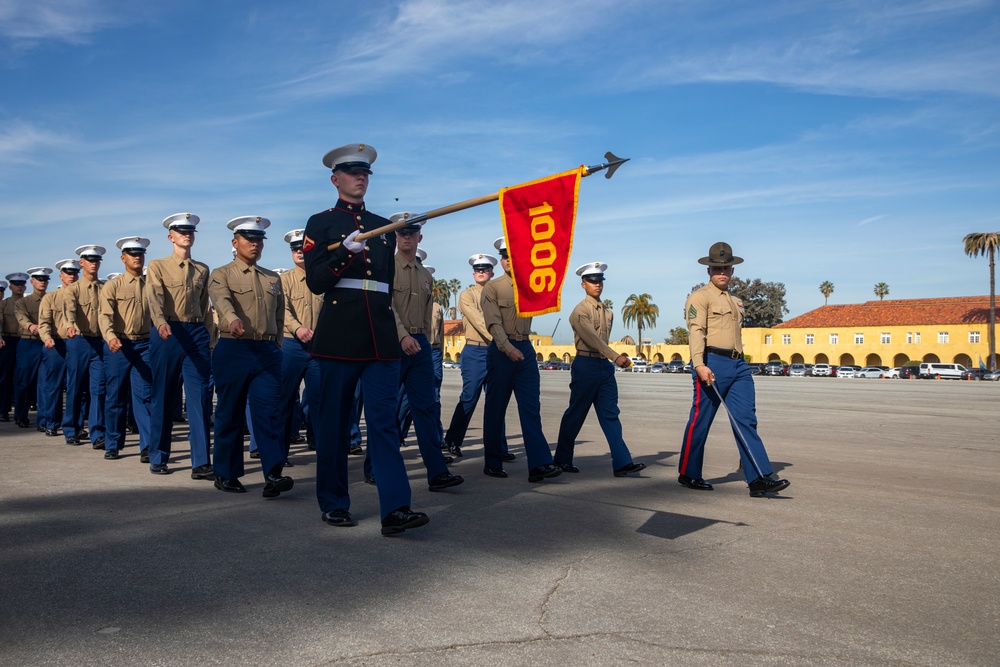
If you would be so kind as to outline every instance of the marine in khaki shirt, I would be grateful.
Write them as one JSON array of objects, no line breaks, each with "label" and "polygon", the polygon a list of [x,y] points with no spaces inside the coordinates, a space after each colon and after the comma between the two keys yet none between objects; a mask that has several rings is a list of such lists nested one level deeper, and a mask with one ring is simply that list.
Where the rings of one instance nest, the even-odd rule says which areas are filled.
[{"label": "marine in khaki shirt", "polygon": [[[431,274],[415,259],[408,259],[398,251],[395,257],[395,272],[393,288],[393,309],[396,316],[398,336],[405,352],[411,355],[403,341],[412,334],[423,334],[430,337],[432,324],[432,292],[433,280]],[[397,246],[399,240],[397,235]]]},{"label": "marine in khaki shirt", "polygon": [[15,303],[15,318],[18,323],[19,334],[23,337],[35,337],[39,335],[39,315],[41,300],[45,296],[48,285],[48,276],[46,275],[44,281],[39,279],[36,275],[32,275],[33,293]]},{"label": "marine in khaki shirt", "polygon": [[101,292],[99,321],[101,334],[113,352],[120,348],[119,338],[125,337],[131,340],[141,340],[149,337],[151,326],[148,308],[145,297],[145,279],[141,274],[137,276],[129,273],[123,273],[105,284]]},{"label": "marine in khaki shirt", "polygon": [[460,293],[458,306],[462,317],[465,338],[467,342],[472,341],[488,345],[493,339],[486,326],[481,303],[483,289],[483,285],[475,284]]},{"label": "marine in khaki shirt", "polygon": [[39,313],[39,337],[47,349],[55,348],[56,339],[66,339],[68,323],[64,315],[63,298],[66,293],[66,289],[78,280],[80,268],[77,260],[72,259],[57,261],[56,266],[59,270],[60,288],[47,293],[40,304]]},{"label": "marine in khaki shirt", "polygon": [[283,292],[281,288],[279,275],[268,269],[248,264],[238,257],[234,261],[212,271],[209,282],[209,294],[218,317],[220,338],[233,338],[249,340],[268,340],[279,341],[283,334],[285,309]]},{"label": "marine in khaki shirt", "polygon": [[[499,350],[514,361],[519,361],[523,359],[521,352],[509,344],[509,340],[523,341],[529,339],[532,318],[520,318],[517,313],[514,295],[513,281],[509,272],[489,282],[482,288],[481,307],[486,328]],[[509,271],[509,261],[506,257],[501,259],[505,271]]]},{"label": "marine in khaki shirt", "polygon": [[[163,326],[171,321],[186,322],[204,322],[208,313],[209,299],[208,285],[209,267],[203,263],[175,253],[167,257],[150,261],[147,270],[147,290],[148,306],[153,326],[157,328],[162,338],[169,337],[169,327],[165,336]],[[183,242],[186,238],[178,237]]]},{"label": "marine in khaki shirt", "polygon": [[64,317],[67,324],[67,337],[72,338],[79,334],[88,337],[97,337],[101,335],[99,319],[100,311],[100,295],[103,284],[95,275],[89,277],[85,271],[80,279],[68,287],[62,297],[61,302]]},{"label": "marine in khaki shirt", "polygon": [[[574,341],[576,350],[590,356],[600,355],[624,368],[631,364],[626,354],[616,352],[609,346],[610,334],[613,322],[613,311],[600,300],[603,288],[603,272],[606,268],[605,264],[597,262],[580,267],[577,272],[581,277],[587,296],[574,309],[569,317],[569,322],[574,332]],[[588,278],[588,276],[599,276],[599,278]]]},{"label": "marine in khaki shirt", "polygon": [[323,296],[311,292],[306,283],[306,275],[303,267],[296,265],[293,269],[282,273],[280,277],[281,286],[284,298],[284,321],[285,335],[295,338],[304,343],[308,343],[316,327],[318,319],[323,303]]},{"label": "marine in khaki shirt", "polygon": [[705,350],[706,346],[727,350],[734,350],[741,355],[743,350],[741,334],[745,307],[740,299],[729,294],[728,289],[722,289],[712,282],[708,283],[688,296],[684,309],[685,317],[689,330],[689,345],[692,367],[705,367]]}]

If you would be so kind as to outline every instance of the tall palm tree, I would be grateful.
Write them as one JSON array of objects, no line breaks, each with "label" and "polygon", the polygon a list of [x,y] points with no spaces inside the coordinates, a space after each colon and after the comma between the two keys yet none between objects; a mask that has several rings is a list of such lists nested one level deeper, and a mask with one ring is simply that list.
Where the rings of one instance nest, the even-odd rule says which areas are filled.
[{"label": "tall palm tree", "polygon": [[834,284],[829,281],[825,281],[819,285],[819,290],[823,295],[825,299],[824,305],[827,305],[829,296],[834,292]]},{"label": "tall palm tree", "polygon": [[433,281],[432,291],[433,301],[439,304],[444,308],[447,308],[451,294],[451,290],[447,280],[443,279],[438,279]]},{"label": "tall palm tree", "polygon": [[879,297],[880,300],[883,300],[885,296],[889,294],[889,286],[884,282],[880,282],[874,285],[874,294]]},{"label": "tall palm tree", "polygon": [[463,290],[462,285],[460,280],[454,278],[447,282],[454,297],[455,301],[454,300],[455,305],[450,309],[451,315],[451,319],[457,319],[457,303],[459,295]]},{"label": "tall palm tree", "polygon": [[991,370],[996,370],[995,309],[995,254],[1000,245],[1000,231],[990,233],[971,233],[965,236],[963,240],[965,253],[971,257],[987,255],[989,259],[990,279],[989,324],[988,329],[989,365]]},{"label": "tall palm tree", "polygon": [[628,297],[622,311],[623,322],[626,327],[636,323],[638,331],[638,337],[636,341],[637,356],[641,355],[642,332],[643,328],[655,327],[657,317],[660,309],[651,300],[651,295],[644,293],[640,295],[633,294]]}]

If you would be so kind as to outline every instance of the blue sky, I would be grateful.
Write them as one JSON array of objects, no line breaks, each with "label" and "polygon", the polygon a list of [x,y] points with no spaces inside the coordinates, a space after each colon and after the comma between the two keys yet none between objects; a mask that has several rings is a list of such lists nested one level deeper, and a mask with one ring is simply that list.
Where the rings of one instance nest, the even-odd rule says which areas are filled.
[{"label": "blue sky", "polygon": [[[737,275],[786,283],[790,318],[823,304],[819,283],[834,282],[831,304],[871,301],[875,282],[889,283],[891,299],[988,294],[988,262],[964,255],[961,240],[966,233],[1000,230],[1000,4],[983,0],[772,2],[642,0],[510,2],[425,0],[359,3],[302,0],[292,3],[241,1],[140,3],[105,0],[0,0],[0,273],[53,263],[87,242],[110,247],[123,235],[151,236],[151,258],[170,252],[160,221],[173,212],[190,211],[202,216],[194,255],[214,267],[230,261],[229,218],[262,214],[274,224],[261,264],[274,268],[292,266],[281,236],[335,201],[321,157],[330,148],[357,140],[380,151],[366,202],[374,212],[425,211],[583,164],[599,164],[607,150],[632,159],[610,181],[598,176],[583,180],[571,268],[596,259],[610,264],[605,295],[619,312],[629,294],[647,292],[661,309],[654,341],[679,324],[685,295],[706,276],[697,261],[714,241],[727,240],[745,261]],[[496,203],[428,222],[423,243],[437,276],[471,282],[467,256],[488,250],[501,231]],[[572,275],[563,292],[563,313],[537,318],[534,329],[547,335],[583,295]],[[121,267],[114,250],[101,275]],[[568,342],[570,329],[563,320],[555,338]]]}]

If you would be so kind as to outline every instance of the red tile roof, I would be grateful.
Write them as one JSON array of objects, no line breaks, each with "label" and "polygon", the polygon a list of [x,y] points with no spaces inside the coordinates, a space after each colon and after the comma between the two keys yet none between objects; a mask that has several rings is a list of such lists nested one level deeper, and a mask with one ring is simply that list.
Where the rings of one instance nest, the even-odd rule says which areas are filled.
[{"label": "red tile roof", "polygon": [[777,325],[773,328],[823,328],[852,326],[856,327],[869,326],[965,324],[987,323],[989,315],[989,296],[984,296],[899,300],[871,301],[861,304],[839,305],[827,305],[808,312]]},{"label": "red tile roof", "polygon": [[444,329],[443,334],[445,336],[464,336],[464,328],[462,320],[445,320],[443,325]]}]

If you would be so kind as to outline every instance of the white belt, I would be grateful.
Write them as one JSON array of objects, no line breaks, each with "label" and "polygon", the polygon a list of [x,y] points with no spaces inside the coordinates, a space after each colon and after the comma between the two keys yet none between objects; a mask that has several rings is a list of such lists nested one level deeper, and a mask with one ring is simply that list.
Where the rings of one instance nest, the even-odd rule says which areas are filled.
[{"label": "white belt", "polygon": [[380,292],[389,294],[389,284],[372,280],[350,279],[341,279],[334,287]]}]

